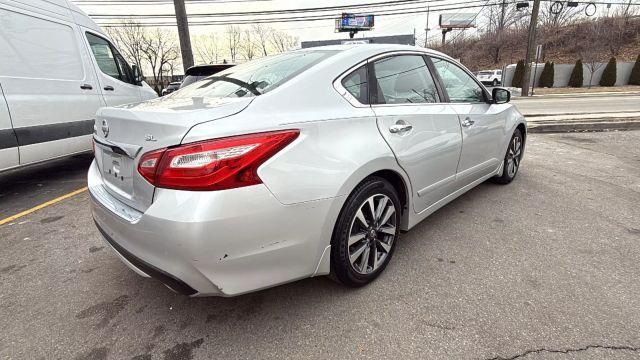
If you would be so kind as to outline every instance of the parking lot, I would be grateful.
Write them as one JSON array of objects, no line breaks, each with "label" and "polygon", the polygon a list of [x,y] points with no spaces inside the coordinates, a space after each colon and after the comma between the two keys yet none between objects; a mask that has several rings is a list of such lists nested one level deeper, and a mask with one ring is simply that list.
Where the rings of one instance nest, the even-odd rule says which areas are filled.
[{"label": "parking lot", "polygon": [[[392,261],[383,275],[368,288],[346,289],[321,276],[234,298],[189,298],[173,293],[155,280],[143,279],[127,268],[103,242],[91,219],[86,191],[0,226],[0,324],[0,357],[10,359],[34,358],[89,359],[338,358],[565,359],[638,359],[640,353],[640,148],[640,131],[573,134],[531,135],[519,177],[507,187],[485,183],[451,203],[403,236]],[[84,172],[91,158],[82,156],[0,176],[0,219],[19,212],[84,186]]]}]

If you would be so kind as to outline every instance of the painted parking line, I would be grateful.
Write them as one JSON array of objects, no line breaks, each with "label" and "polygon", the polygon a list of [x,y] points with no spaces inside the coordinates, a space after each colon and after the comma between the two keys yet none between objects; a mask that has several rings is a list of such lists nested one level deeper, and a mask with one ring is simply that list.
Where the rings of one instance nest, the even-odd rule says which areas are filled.
[{"label": "painted parking line", "polygon": [[84,192],[89,188],[84,187],[79,189],[46,202],[14,215],[0,220],[0,226],[11,222],[44,208],[52,205],[79,194]]}]

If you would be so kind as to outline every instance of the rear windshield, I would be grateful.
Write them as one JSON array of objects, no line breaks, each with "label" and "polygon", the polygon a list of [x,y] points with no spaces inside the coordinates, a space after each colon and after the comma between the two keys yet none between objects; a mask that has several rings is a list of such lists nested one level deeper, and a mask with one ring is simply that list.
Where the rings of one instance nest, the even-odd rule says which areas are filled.
[{"label": "rear windshield", "polygon": [[230,97],[249,97],[261,95],[274,89],[305,70],[336,53],[335,51],[296,51],[260,59],[236,66],[182,88],[170,96],[174,98],[182,98],[205,97],[211,98]]},{"label": "rear windshield", "polygon": [[200,76],[186,75],[181,85],[180,84],[180,88],[183,88],[196,82],[201,80],[205,78],[205,76]]}]

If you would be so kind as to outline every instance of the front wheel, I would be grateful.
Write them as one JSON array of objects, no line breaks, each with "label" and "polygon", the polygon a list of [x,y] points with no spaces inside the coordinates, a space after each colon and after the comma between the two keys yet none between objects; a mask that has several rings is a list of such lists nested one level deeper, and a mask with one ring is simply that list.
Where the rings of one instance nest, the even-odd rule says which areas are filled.
[{"label": "front wheel", "polygon": [[516,129],[511,139],[506,153],[504,159],[502,175],[501,176],[492,178],[493,181],[500,184],[508,184],[514,179],[518,171],[522,156],[523,144],[523,137],[520,130]]},{"label": "front wheel", "polygon": [[395,188],[386,180],[378,177],[373,177],[366,180],[357,187],[348,198],[340,214],[333,233],[331,244],[331,277],[348,286],[357,287],[365,285],[374,280],[385,268],[391,258],[399,235],[400,215],[401,204]]},{"label": "front wheel", "polygon": [[496,79],[494,79],[492,83],[493,88],[494,87],[498,86],[498,80]]}]

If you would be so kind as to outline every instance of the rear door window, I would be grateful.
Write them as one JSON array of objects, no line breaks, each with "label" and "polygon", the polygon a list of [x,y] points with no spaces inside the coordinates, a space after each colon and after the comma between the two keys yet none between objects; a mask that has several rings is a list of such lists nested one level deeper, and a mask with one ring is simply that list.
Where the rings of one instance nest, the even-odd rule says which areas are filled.
[{"label": "rear door window", "polygon": [[369,104],[368,93],[368,77],[367,66],[363,65],[353,72],[345,77],[342,81],[342,86],[354,97],[362,104]]},{"label": "rear door window", "polygon": [[374,64],[375,77],[377,81],[377,104],[433,103],[440,102],[435,83],[428,69],[424,58],[420,55],[399,55],[377,60]]}]

